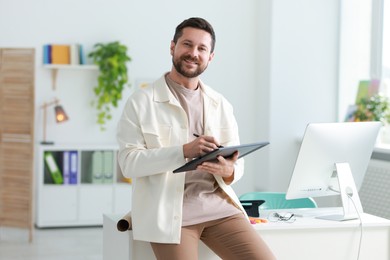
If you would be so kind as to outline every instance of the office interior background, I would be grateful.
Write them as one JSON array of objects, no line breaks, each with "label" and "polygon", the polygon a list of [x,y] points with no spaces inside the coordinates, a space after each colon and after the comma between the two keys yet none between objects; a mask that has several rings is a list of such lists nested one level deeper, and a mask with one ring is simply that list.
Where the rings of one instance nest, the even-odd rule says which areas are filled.
[{"label": "office interior background", "polygon": [[[251,0],[239,1],[229,0],[169,1],[101,0],[90,1],[80,0],[57,1],[0,0],[0,47],[20,48],[35,48],[35,144],[39,145],[43,134],[41,105],[57,97],[66,110],[71,120],[63,124],[56,124],[49,111],[47,126],[47,138],[57,144],[116,144],[116,125],[127,97],[143,82],[150,82],[172,68],[169,47],[176,25],[188,17],[198,16],[207,19],[214,27],[217,39],[214,59],[202,77],[203,81],[223,94],[232,103],[239,127],[241,142],[270,141],[269,146],[247,157],[245,177],[233,187],[239,195],[253,190],[276,191],[286,191],[306,125],[312,122],[334,122],[343,120],[348,105],[354,102],[358,81],[370,78],[372,73],[371,54],[372,45],[371,38],[372,1],[334,0]],[[126,45],[132,60],[128,65],[131,87],[127,89],[106,130],[102,132],[96,122],[96,111],[89,105],[94,96],[92,88],[96,85],[97,71],[77,71],[63,70],[58,73],[56,90],[52,89],[52,73],[42,67],[43,45],[81,43],[88,54],[95,44],[109,42],[117,40]]]}]

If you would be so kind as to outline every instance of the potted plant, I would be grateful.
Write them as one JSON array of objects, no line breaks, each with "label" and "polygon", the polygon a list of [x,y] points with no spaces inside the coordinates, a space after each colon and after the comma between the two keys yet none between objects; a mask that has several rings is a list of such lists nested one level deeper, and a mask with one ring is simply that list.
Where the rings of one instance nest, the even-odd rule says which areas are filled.
[{"label": "potted plant", "polygon": [[355,121],[381,121],[384,125],[389,124],[390,120],[390,106],[389,99],[385,96],[377,94],[369,98],[363,98],[358,101],[356,105],[356,109],[353,116]]},{"label": "potted plant", "polygon": [[379,94],[376,94],[369,98],[365,98],[358,101],[356,105],[356,109],[353,115],[354,121],[382,121],[383,126],[380,132],[380,141],[383,143],[390,143],[390,102],[388,97]]},{"label": "potted plant", "polygon": [[112,118],[111,109],[117,107],[119,102],[122,98],[122,92],[127,84],[128,80],[127,69],[127,63],[131,61],[131,59],[127,54],[127,47],[116,40],[115,42],[105,43],[107,44],[99,43],[95,44],[92,52],[90,52],[88,56],[92,59],[94,64],[98,65],[100,73],[98,77],[98,83],[96,87],[94,87],[94,92],[96,96],[96,100],[91,103],[97,110],[97,122],[100,126],[101,130],[105,130],[105,123]]}]

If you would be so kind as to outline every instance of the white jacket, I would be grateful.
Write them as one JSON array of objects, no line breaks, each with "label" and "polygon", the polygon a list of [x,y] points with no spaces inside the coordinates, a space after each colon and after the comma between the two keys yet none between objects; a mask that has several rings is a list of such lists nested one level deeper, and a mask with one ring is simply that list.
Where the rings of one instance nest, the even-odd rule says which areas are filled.
[{"label": "white jacket", "polygon": [[[182,216],[182,211],[185,177],[184,173],[172,174],[173,170],[186,163],[183,153],[183,144],[188,143],[188,120],[186,114],[167,86],[164,76],[148,87],[138,90],[129,97],[118,125],[117,137],[119,145],[118,161],[124,176],[133,179],[132,212],[133,239],[153,242],[166,243],[180,243]],[[227,146],[239,144],[238,130],[232,107],[224,97],[201,82],[201,86],[204,92],[204,134],[214,136],[223,146]],[[219,185],[241,210],[245,213],[233,189],[223,181],[222,177],[214,176]],[[243,176],[243,158],[236,162],[233,184]]]}]

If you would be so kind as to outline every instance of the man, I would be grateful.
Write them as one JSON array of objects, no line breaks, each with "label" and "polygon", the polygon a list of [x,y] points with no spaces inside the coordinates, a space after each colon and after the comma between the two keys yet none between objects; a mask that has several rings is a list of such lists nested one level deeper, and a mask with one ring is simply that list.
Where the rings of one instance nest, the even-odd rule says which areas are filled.
[{"label": "man", "polygon": [[232,107],[224,97],[203,83],[199,77],[214,57],[215,35],[213,28],[207,21],[201,18],[190,18],[178,25],[170,47],[173,65],[171,70],[147,88],[136,91],[127,102],[118,126],[118,140],[120,147],[118,159],[123,175],[133,179],[132,216],[133,235],[135,240],[149,241],[157,259],[198,259],[198,244],[200,239],[222,259],[274,259],[273,254],[252,227],[236,195],[230,185],[240,179],[243,174],[243,159],[237,160],[238,154],[226,159],[220,156],[217,162],[205,162],[193,171],[173,174],[172,171],[192,159],[214,150],[220,145],[227,146],[239,144],[238,130]]}]

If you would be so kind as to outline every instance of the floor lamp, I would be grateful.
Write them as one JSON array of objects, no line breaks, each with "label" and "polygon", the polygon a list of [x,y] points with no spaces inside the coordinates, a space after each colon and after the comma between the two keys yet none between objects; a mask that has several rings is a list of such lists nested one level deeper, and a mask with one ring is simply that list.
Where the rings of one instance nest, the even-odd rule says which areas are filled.
[{"label": "floor lamp", "polygon": [[55,117],[57,123],[65,122],[65,121],[69,120],[69,118],[61,105],[59,105],[59,100],[55,98],[53,101],[49,102],[45,102],[41,107],[43,110],[43,139],[40,143],[46,145],[50,145],[54,144],[54,142],[46,140],[46,136],[47,116],[47,108],[54,105]]}]

